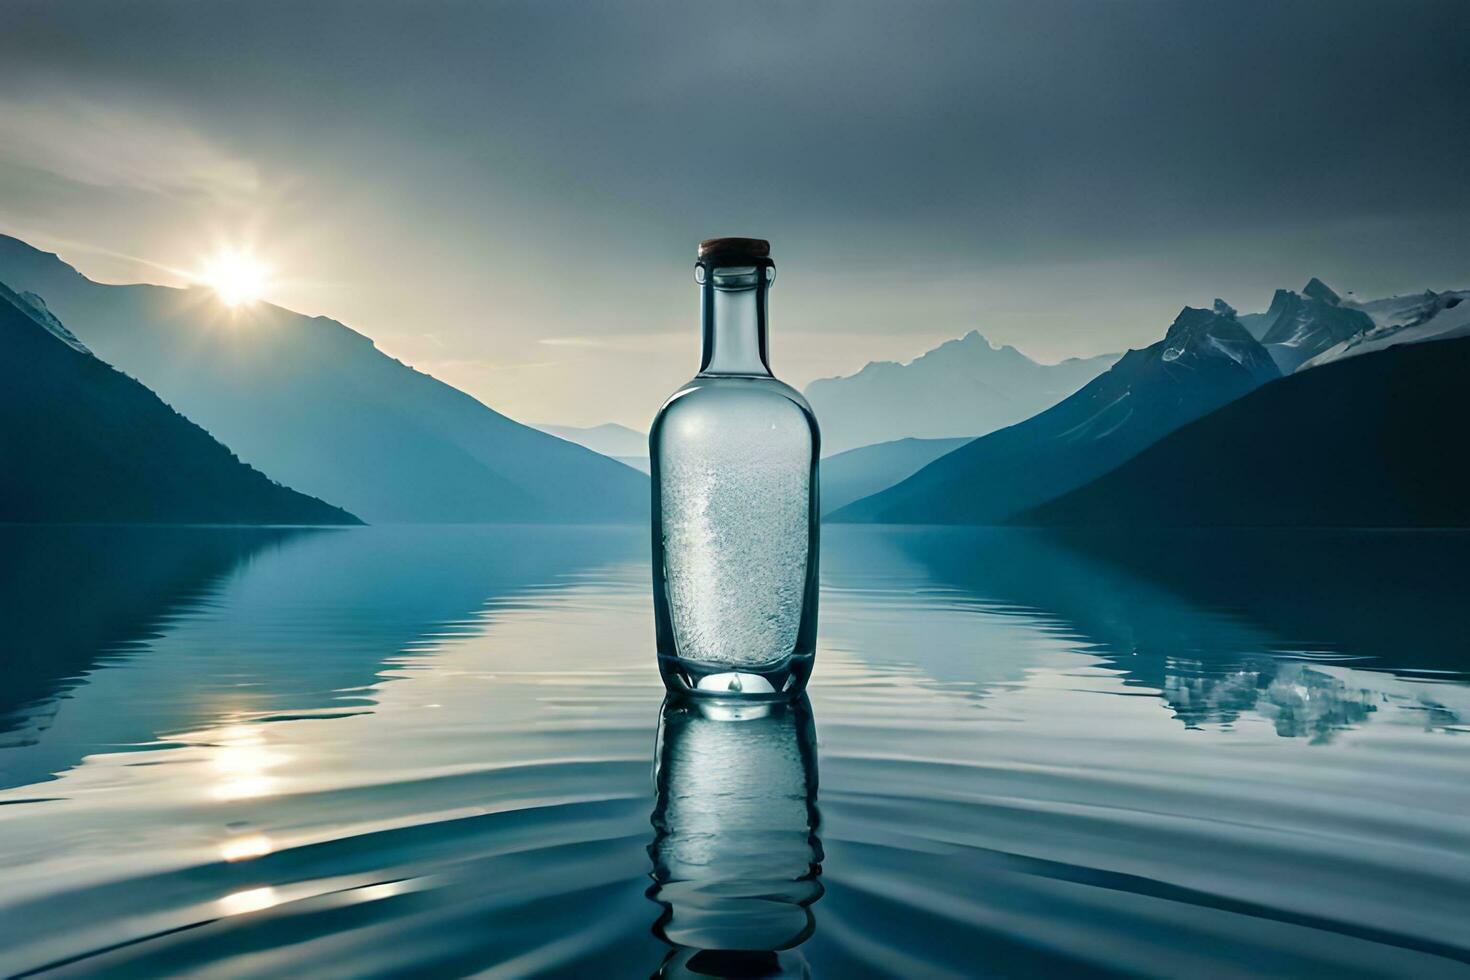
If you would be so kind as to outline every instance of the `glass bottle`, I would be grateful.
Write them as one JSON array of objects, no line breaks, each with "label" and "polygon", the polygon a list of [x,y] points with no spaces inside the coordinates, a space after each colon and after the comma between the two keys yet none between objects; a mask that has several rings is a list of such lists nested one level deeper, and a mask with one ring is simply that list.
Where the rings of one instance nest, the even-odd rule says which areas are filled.
[{"label": "glass bottle", "polygon": [[667,400],[650,427],[653,569],[657,651],[662,676],[671,692],[710,696],[775,699],[792,697],[804,690],[813,662],[817,618],[819,429],[809,405],[798,392],[773,377],[767,359],[767,292],[776,275],[766,240],[724,238],[700,244],[695,279],[701,286],[703,350],[699,373]]},{"label": "glass bottle", "polygon": [[648,849],[653,867],[648,897],[663,907],[652,931],[672,948],[658,976],[805,976],[804,959],[797,948],[815,931],[812,906],[823,895],[815,722],[807,698],[799,697],[791,702],[763,703],[668,699],[661,712],[655,762],[654,838]]}]

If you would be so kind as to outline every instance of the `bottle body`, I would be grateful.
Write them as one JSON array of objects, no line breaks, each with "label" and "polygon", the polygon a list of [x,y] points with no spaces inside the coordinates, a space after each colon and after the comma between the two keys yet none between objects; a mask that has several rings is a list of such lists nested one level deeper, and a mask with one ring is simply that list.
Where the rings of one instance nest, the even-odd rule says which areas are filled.
[{"label": "bottle body", "polygon": [[[723,274],[727,268],[711,268],[705,280],[706,356],[701,372],[667,401],[650,427],[654,601],[659,668],[668,687],[675,693],[744,698],[789,698],[801,693],[811,672],[816,637],[818,553],[818,425],[804,397],[769,374],[764,357],[764,291],[770,280],[762,271],[746,291],[739,286],[753,277]],[[719,296],[723,281],[737,284],[724,289],[735,296]],[[747,266],[729,268],[747,274]]]},{"label": "bottle body", "polygon": [[817,603],[818,527],[817,514],[817,429],[809,408],[798,393],[772,378],[696,378],[666,403],[651,431],[656,632],[661,672],[672,691],[729,696],[796,695],[804,688],[814,654]]}]

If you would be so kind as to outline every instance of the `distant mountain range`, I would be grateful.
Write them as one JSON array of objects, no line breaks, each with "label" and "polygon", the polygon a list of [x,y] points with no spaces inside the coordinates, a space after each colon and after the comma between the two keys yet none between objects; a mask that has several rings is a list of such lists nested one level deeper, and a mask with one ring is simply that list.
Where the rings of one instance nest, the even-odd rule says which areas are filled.
[{"label": "distant mountain range", "polygon": [[819,468],[821,512],[825,516],[852,502],[899,483],[934,460],[949,453],[972,440],[966,438],[948,439],[905,439],[852,449],[823,459]]},{"label": "distant mountain range", "polygon": [[605,423],[596,426],[582,427],[546,424],[537,424],[535,428],[613,458],[634,457],[647,458],[649,446],[647,434],[616,423]]},{"label": "distant mountain range", "polygon": [[0,522],[31,523],[132,522],[246,524],[360,524],[349,512],[278,484],[244,463],[203,429],[177,413],[143,385],[96,358],[34,294],[21,295],[0,284],[0,514]]},{"label": "distant mountain range", "polygon": [[646,477],[620,463],[507,418],[469,396],[383,354],[367,338],[328,318],[304,316],[263,302],[229,311],[209,291],[144,285],[112,286],[92,282],[57,258],[10,237],[0,236],[0,281],[43,297],[50,310],[97,356],[133,376],[271,477],[340,505],[371,522],[616,522],[645,520],[649,494]]},{"label": "distant mountain range", "polygon": [[1236,526],[1470,526],[1470,466],[1464,458],[1460,421],[1470,415],[1470,337],[1386,349],[1333,363],[1264,386],[1213,413],[1175,431],[1100,479],[1020,515],[1015,521],[1026,524]]},{"label": "distant mountain range", "polygon": [[[1459,521],[1454,504],[1433,494],[1459,483],[1435,467],[1417,433],[1391,439],[1384,419],[1408,427],[1417,412],[1452,411],[1452,373],[1432,366],[1470,336],[1470,291],[1432,292],[1365,302],[1345,299],[1315,277],[1299,291],[1278,289],[1265,312],[1242,315],[1219,299],[1211,310],[1184,308],[1160,341],[1138,351],[1044,365],[972,332],[906,363],[872,363],[853,376],[818,380],[806,388],[823,429],[823,516],[838,521],[917,523],[1362,523],[1392,525]],[[371,341],[337,322],[264,304],[228,309],[207,290],[96,284],[50,254],[0,235],[0,382],[5,425],[0,440],[7,480],[0,489],[0,521],[121,521],[312,524],[356,522],[612,523],[645,520],[648,505],[646,435],[622,425],[528,427],[379,352]],[[1355,502],[1307,509],[1303,494],[1328,494],[1336,473]],[[1263,498],[1271,466],[1284,489],[1279,500]],[[1328,434],[1327,407],[1349,428]],[[1409,391],[1412,373],[1424,372],[1424,390]],[[1342,374],[1344,362],[1369,364]],[[1313,450],[1289,452],[1305,438]]]},{"label": "distant mountain range", "polygon": [[1218,300],[1213,310],[1184,308],[1161,341],[1141,350],[1131,351],[1105,372],[1056,405],[1023,422],[978,438],[933,462],[899,484],[841,508],[831,516],[836,521],[903,523],[1003,523],[1017,514],[1082,485],[1112,469],[1168,433],[1279,376],[1279,370],[1265,348],[1242,325],[1230,307]]},{"label": "distant mountain range", "polygon": [[1010,346],[995,347],[976,330],[959,339],[949,341],[906,364],[874,361],[852,376],[813,380],[803,391],[820,421],[824,453],[833,455],[862,446],[910,438],[972,438],[1027,419],[1078,390],[1118,360],[1115,354],[1070,359],[1054,365],[1039,364]]}]

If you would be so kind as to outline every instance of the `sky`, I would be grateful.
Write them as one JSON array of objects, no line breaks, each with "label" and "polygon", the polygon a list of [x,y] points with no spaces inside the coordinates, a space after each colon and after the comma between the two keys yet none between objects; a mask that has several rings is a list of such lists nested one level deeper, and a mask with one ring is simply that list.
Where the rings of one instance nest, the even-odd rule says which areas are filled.
[{"label": "sky", "polygon": [[1045,361],[1143,346],[1159,338],[1180,307],[1224,298],[1243,312],[1265,308],[1275,287],[1299,288],[1313,275],[1360,297],[1470,285],[1470,4],[1455,2],[1017,3],[456,3],[8,0],[0,47],[0,230],[52,251],[99,281],[183,284],[219,248],[249,250],[270,267],[269,301],[347,322],[391,354],[528,423],[646,425],[664,397],[698,368],[698,319],[693,250],[702,237],[768,237],[780,275],[771,295],[771,365],[790,384],[856,371],[870,360],[907,360],[972,328]]}]

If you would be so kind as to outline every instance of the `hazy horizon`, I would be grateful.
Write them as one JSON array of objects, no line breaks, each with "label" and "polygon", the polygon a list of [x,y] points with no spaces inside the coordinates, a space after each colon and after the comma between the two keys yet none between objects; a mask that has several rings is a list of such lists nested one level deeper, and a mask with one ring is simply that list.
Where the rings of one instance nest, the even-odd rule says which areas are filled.
[{"label": "hazy horizon", "polygon": [[1339,291],[1368,297],[1470,285],[1463,162],[1470,148],[1469,69],[1455,42],[1470,25],[1468,8],[1451,2],[1352,7],[1310,2],[1240,10],[1074,4],[894,7],[769,7],[738,18],[675,6],[585,10],[523,5],[147,5],[18,3],[0,48],[0,230],[54,252],[97,281],[183,284],[218,247],[251,248],[272,270],[264,300],[344,322],[392,354],[524,422],[584,426],[613,422],[640,428],[697,363],[697,300],[691,258],[698,238],[741,233],[769,237],[781,275],[772,296],[772,355],[778,375],[797,386],[883,360],[905,361],[972,329],[1045,362],[1135,348],[1157,339],[1179,308],[1223,298],[1244,312],[1265,309],[1273,290],[1319,276]]}]

